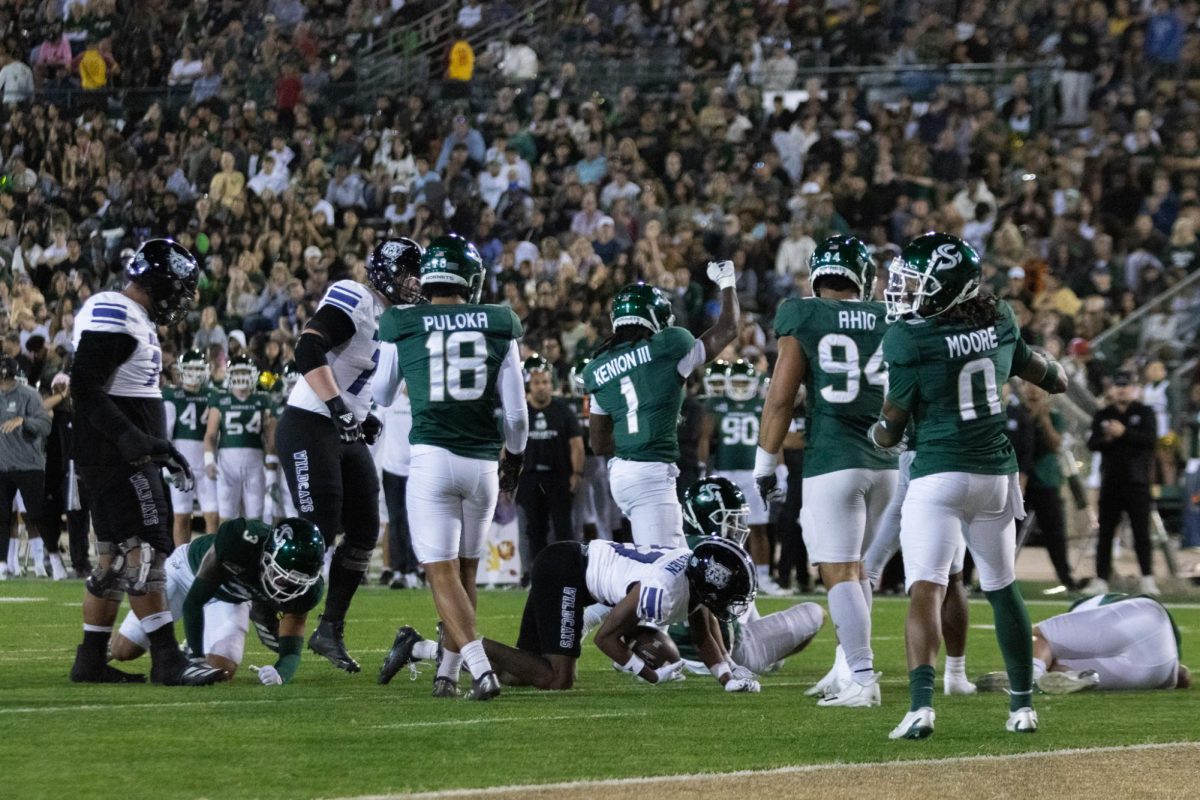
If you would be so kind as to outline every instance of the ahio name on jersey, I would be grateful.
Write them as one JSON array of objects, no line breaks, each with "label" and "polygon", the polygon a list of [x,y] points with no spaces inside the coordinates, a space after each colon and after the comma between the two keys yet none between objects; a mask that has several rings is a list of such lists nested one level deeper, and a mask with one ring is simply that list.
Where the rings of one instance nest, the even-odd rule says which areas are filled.
[{"label": "ahio name on jersey", "polygon": [[[371,396],[370,383],[379,362],[378,319],[386,307],[368,288],[352,280],[339,280],[328,289],[317,310],[329,305],[348,315],[354,323],[355,333],[347,342],[328,351],[326,358],[347,406],[359,421],[364,420],[370,408]],[[305,379],[298,380],[288,399],[288,405],[329,417],[328,407],[318,397]]]},{"label": "ahio name on jersey", "polygon": [[157,329],[142,306],[119,292],[102,292],[89,297],[77,316],[73,333],[73,347],[77,349],[84,334],[90,332],[102,334],[122,334],[132,337],[136,343],[135,350],[112,374],[105,386],[106,393],[113,396],[161,399],[162,395],[159,385],[162,361],[162,353],[157,334]]}]

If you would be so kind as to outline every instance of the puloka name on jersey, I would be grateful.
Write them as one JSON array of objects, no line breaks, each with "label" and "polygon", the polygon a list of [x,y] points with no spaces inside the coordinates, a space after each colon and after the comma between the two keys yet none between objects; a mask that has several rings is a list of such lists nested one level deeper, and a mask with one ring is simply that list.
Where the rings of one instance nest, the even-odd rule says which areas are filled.
[{"label": "puloka name on jersey", "polygon": [[871,312],[862,310],[840,310],[838,313],[838,326],[843,329],[874,330],[877,323],[877,315]]},{"label": "puloka name on jersey", "polygon": [[945,340],[947,344],[949,357],[953,358],[996,349],[998,348],[998,337],[994,326],[988,328],[974,331],[946,336]]},{"label": "puloka name on jersey", "polygon": [[650,345],[643,345],[627,353],[621,354],[596,369],[594,373],[595,380],[599,384],[604,384],[613,378],[623,374],[637,366],[650,363],[651,359]]},{"label": "puloka name on jersey", "polygon": [[456,330],[487,330],[487,314],[483,312],[464,312],[452,315],[443,315],[428,316],[423,319],[425,332],[433,330],[441,331]]}]

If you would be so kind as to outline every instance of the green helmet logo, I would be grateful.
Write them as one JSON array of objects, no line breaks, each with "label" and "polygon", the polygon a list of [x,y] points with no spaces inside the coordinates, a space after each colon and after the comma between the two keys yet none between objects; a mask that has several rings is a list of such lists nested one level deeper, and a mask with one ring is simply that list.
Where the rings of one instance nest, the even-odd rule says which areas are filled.
[{"label": "green helmet logo", "polygon": [[423,287],[432,284],[448,284],[462,288],[464,297],[471,303],[478,303],[482,293],[485,270],[482,260],[475,246],[456,233],[435,238],[426,250],[420,261],[420,282]]},{"label": "green helmet logo", "polygon": [[533,373],[538,372],[544,372],[550,374],[553,380],[553,370],[551,365],[547,359],[535,353],[525,360],[523,364],[523,376],[526,386],[530,383]]},{"label": "green helmet logo", "polygon": [[859,289],[859,300],[868,300],[872,296],[876,271],[874,262],[866,246],[856,237],[844,235],[835,235],[824,240],[814,251],[810,258],[810,282],[814,287],[819,277],[838,276],[848,279]]},{"label": "green helmet logo", "polygon": [[633,325],[644,326],[656,333],[674,324],[674,315],[670,299],[658,288],[641,282],[623,287],[614,297],[612,305],[612,322],[614,329],[624,326]]},{"label": "green helmet logo", "polygon": [[726,379],[726,396],[735,401],[747,401],[753,399],[758,393],[760,382],[760,375],[755,365],[743,359],[739,359],[729,366]]},{"label": "green helmet logo", "polygon": [[724,477],[709,477],[695,482],[685,490],[683,498],[683,514],[685,525],[685,534],[689,536],[713,536],[731,540],[740,545],[744,543],[749,533],[748,521],[750,510],[744,494],[736,484]]},{"label": "green helmet logo", "polygon": [[980,257],[973,247],[957,237],[943,233],[927,233],[911,241],[892,262],[889,268],[888,283],[884,294],[888,320],[893,321],[910,314],[926,319],[935,317],[959,304],[975,297],[980,289]]},{"label": "green helmet logo", "polygon": [[275,525],[269,538],[265,540],[261,564],[261,582],[264,591],[269,598],[279,602],[285,602],[301,596],[318,581],[323,566],[326,546],[323,537],[317,527],[310,522],[299,518],[289,517]]},{"label": "green helmet logo", "polygon": [[727,360],[717,359],[706,366],[702,380],[702,384],[706,397],[723,397],[727,394],[729,371],[732,365]]},{"label": "green helmet logo", "polygon": [[591,358],[586,356],[579,356],[576,360],[569,373],[568,386],[571,395],[577,397],[582,397],[586,394],[583,376],[583,371],[591,360]]}]

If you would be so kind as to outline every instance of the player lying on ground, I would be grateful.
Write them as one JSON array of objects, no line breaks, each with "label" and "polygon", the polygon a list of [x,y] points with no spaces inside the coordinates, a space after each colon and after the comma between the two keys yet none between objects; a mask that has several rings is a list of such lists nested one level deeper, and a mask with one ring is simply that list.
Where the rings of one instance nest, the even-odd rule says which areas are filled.
[{"label": "player lying on ground", "polygon": [[[744,614],[719,624],[723,645],[731,654],[731,662],[755,675],[760,675],[782,664],[782,659],[803,650],[824,625],[824,611],[818,604],[807,602],[761,617],[755,603],[751,603]],[[741,488],[728,478],[718,476],[697,480],[685,490],[683,498],[684,528],[688,546],[694,548],[709,537],[725,538],[742,546],[750,532],[749,522],[751,513],[747,497]],[[689,624],[684,622],[669,626],[669,634],[682,656],[689,671],[700,674],[706,669],[694,644]]]},{"label": "player lying on ground", "polygon": [[[659,627],[688,620],[700,658],[728,692],[757,692],[761,688],[750,672],[733,663],[720,638],[716,619],[735,619],[746,611],[755,596],[754,568],[743,548],[725,539],[708,538],[693,550],[595,541],[587,545],[559,541],[545,548],[535,561],[531,573],[531,584],[516,648],[484,638],[483,645],[503,684],[528,685],[549,691],[572,688],[581,651],[584,607],[597,602],[612,608],[596,634],[596,645],[613,660],[614,667],[653,684],[681,678],[682,660],[651,664],[635,653],[643,625]],[[386,683],[399,669],[415,660],[437,658],[438,647],[407,626],[401,628],[379,674],[380,683]],[[666,641],[649,647],[658,652],[674,650]]]},{"label": "player lying on ground", "polygon": [[[260,640],[279,655],[276,665],[259,668],[258,678],[265,685],[288,683],[294,676],[302,653],[307,614],[320,602],[325,586],[320,575],[325,553],[325,541],[315,526],[299,518],[288,518],[273,527],[255,520],[235,519],[223,523],[216,534],[207,534],[175,549],[166,564],[167,598],[173,620],[183,619],[190,653],[233,677],[242,659],[253,605]],[[131,611],[110,643],[113,660],[133,660],[144,653],[150,643],[137,616]]]},{"label": "player lying on ground", "polygon": [[[1037,686],[1048,694],[1063,694],[1093,688],[1105,690],[1138,689],[1185,689],[1191,686],[1190,670],[1180,662],[1180,633],[1167,609],[1154,598],[1113,593],[1086,599],[1078,603],[1069,611],[1042,621],[1033,627],[1034,673]],[[981,691],[1008,691],[1007,674],[1000,672],[979,677]]]}]

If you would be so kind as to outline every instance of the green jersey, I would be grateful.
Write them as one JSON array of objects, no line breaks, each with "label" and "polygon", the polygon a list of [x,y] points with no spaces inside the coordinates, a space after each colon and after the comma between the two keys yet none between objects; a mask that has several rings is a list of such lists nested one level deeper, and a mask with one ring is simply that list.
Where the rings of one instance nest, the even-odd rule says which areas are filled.
[{"label": "green jersey", "polygon": [[763,409],[763,401],[759,399],[740,401],[719,397],[709,399],[706,404],[708,412],[713,418],[713,432],[710,447],[709,468],[721,472],[754,470],[759,424]]},{"label": "green jersey", "polygon": [[800,344],[807,361],[806,383],[808,412],[803,475],[808,478],[845,469],[898,469],[897,459],[877,451],[867,439],[866,431],[878,417],[888,385],[888,373],[884,361],[882,343],[888,327],[883,303],[818,298],[789,299],[779,307],[774,324],[777,337],[791,336]]},{"label": "green jersey", "polygon": [[214,550],[219,564],[220,584],[214,599],[231,603],[253,601],[264,603],[279,613],[305,614],[319,603],[323,593],[324,580],[320,579],[301,596],[283,603],[271,599],[263,590],[261,579],[261,563],[264,543],[272,534],[271,526],[255,520],[234,519],[223,523],[215,534],[208,534],[198,537],[188,545],[187,560],[193,574],[197,573],[204,558],[210,550]]},{"label": "green jersey", "polygon": [[163,401],[172,404],[174,411],[174,426],[170,433],[172,440],[203,441],[205,433],[206,413],[209,397],[208,392],[189,392],[179,387],[168,387],[163,390]]},{"label": "green jersey", "polygon": [[697,342],[690,332],[680,327],[669,327],[648,338],[620,344],[596,355],[583,371],[585,388],[591,399],[593,409],[612,418],[616,457],[634,461],[674,463],[679,459],[678,428],[685,378],[703,362],[703,353],[697,355]]},{"label": "green jersey", "polygon": [[884,355],[889,371],[888,400],[895,406],[909,412],[920,440],[910,477],[914,479],[939,472],[962,472],[974,474],[1009,474],[1018,471],[1015,454],[1006,433],[1007,417],[999,390],[1012,374],[1022,372],[1033,355],[1021,337],[1010,307],[1001,301],[997,322],[982,328],[953,321],[912,319],[892,325],[884,339]]},{"label": "green jersey", "polygon": [[209,403],[220,415],[218,450],[235,448],[264,450],[263,427],[271,412],[272,402],[268,396],[259,392],[252,392],[244,399],[240,399],[231,393],[215,392],[210,395]]},{"label": "green jersey", "polygon": [[412,408],[411,444],[435,445],[462,457],[496,461],[503,443],[503,433],[496,423],[497,379],[502,364],[523,333],[521,322],[510,308],[493,305],[463,304],[435,305],[428,304],[402,308],[392,307],[379,320],[379,339],[396,343],[398,370],[405,380]]}]

